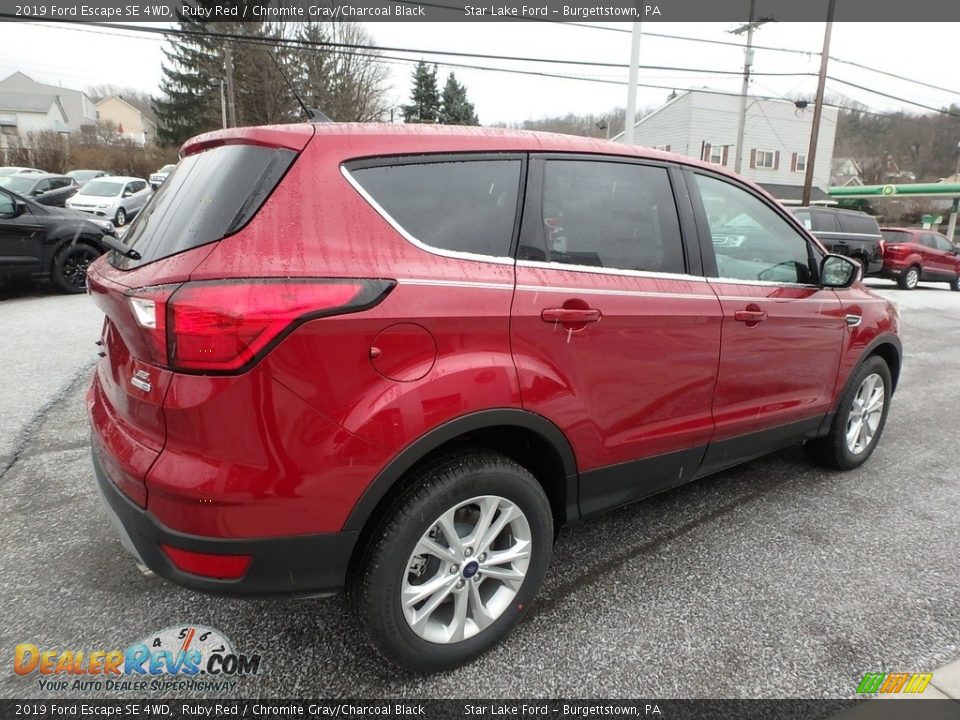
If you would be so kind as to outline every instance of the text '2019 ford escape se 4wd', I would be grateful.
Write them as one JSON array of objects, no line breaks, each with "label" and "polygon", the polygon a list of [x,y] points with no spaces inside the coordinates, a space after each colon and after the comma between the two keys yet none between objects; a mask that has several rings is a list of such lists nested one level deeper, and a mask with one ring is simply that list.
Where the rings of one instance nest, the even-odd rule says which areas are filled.
[{"label": "text '2019 ford escape se 4wd'", "polygon": [[182,146],[182,160],[129,230],[127,253],[113,252],[90,267],[89,291],[105,315],[102,355],[87,397],[97,483],[127,550],[158,575],[190,587],[221,593],[326,593],[346,587],[368,637],[384,657],[404,667],[428,672],[465,663],[504,637],[530,606],[544,577],[558,527],[798,442],[828,466],[849,470],[868,460],[881,435],[902,360],[897,314],[891,305],[862,287],[852,260],[827,254],[793,217],[755,186],[717,169],[676,155],[581,138],[479,129],[362,125],[304,125],[228,130],[200,136]]}]

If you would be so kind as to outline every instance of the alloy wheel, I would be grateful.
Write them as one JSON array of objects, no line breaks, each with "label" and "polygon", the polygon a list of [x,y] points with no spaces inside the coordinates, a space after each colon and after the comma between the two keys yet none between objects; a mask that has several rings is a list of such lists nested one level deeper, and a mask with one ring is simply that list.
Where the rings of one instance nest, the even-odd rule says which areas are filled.
[{"label": "alloy wheel", "polygon": [[847,421],[846,432],[846,439],[847,447],[851,454],[858,455],[866,451],[871,445],[876,435],[883,414],[885,395],[884,383],[879,374],[872,373],[863,380],[854,397]]},{"label": "alloy wheel", "polygon": [[96,259],[97,255],[92,249],[79,249],[70,253],[64,260],[62,267],[62,274],[64,279],[69,286],[76,289],[83,289],[86,285],[86,276],[87,270],[92,261]]},{"label": "alloy wheel", "polygon": [[919,274],[916,268],[912,267],[907,270],[905,282],[908,288],[913,289],[918,285],[919,279]]},{"label": "alloy wheel", "polygon": [[498,620],[512,603],[523,583],[529,567],[532,546],[530,525],[522,510],[514,503],[502,497],[489,495],[476,497],[457,504],[437,518],[416,544],[404,570],[400,596],[403,614],[410,628],[421,638],[439,644],[455,643],[477,635]]}]

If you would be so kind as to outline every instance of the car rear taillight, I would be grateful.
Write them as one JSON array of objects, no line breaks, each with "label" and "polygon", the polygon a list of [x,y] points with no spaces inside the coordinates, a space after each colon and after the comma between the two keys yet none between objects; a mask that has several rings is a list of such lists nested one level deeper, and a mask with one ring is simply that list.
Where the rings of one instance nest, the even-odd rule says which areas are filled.
[{"label": "car rear taillight", "polygon": [[908,251],[903,245],[894,243],[885,246],[885,252],[894,255],[898,255],[903,254]]},{"label": "car rear taillight", "polygon": [[393,281],[377,279],[290,279],[286,278],[187,282],[183,284],[145,288],[128,293],[131,308],[151,351],[153,362],[177,371],[204,373],[228,373],[243,370],[300,323],[317,318],[360,311],[378,303],[394,285]]},{"label": "car rear taillight", "polygon": [[885,241],[881,238],[879,241],[879,249],[881,256],[885,251]]}]

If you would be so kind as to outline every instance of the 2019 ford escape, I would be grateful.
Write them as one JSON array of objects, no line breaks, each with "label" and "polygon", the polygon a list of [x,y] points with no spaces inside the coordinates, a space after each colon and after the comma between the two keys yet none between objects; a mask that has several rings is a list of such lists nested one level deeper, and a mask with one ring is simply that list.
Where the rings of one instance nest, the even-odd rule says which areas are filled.
[{"label": "2019 ford escape", "polygon": [[793,217],[756,186],[710,166],[677,155],[580,138],[483,129],[363,125],[302,125],[228,130],[200,136],[182,146],[182,160],[128,232],[129,249],[94,262],[88,273],[89,292],[105,313],[102,354],[87,397],[97,483],[128,551],[159,575],[191,587],[222,593],[325,593],[346,587],[370,640],[386,658],[404,667],[428,672],[465,663],[502,638],[529,608],[545,575],[558,526],[673,487],[796,442],[834,468],[851,469],[868,460],[881,435],[902,360],[896,311],[861,285],[852,260],[827,254]]}]

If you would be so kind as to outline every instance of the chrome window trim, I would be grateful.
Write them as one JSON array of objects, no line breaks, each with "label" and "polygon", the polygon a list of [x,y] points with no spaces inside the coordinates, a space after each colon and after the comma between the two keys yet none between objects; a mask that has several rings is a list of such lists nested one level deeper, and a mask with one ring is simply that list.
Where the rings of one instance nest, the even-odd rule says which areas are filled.
[{"label": "chrome window trim", "polygon": [[467,288],[478,289],[491,289],[508,290],[512,291],[515,287],[513,283],[505,283],[451,280],[416,278],[400,278],[397,282],[402,285],[427,286]]},{"label": "chrome window trim", "polygon": [[711,295],[670,291],[656,292],[658,291],[621,290],[602,288],[571,287],[518,284],[515,290],[536,293],[540,292],[614,296],[686,299],[718,301],[716,293]]},{"label": "chrome window trim", "polygon": [[411,235],[364,189],[345,166],[341,164],[340,169],[342,175],[346,180],[377,213],[395,230],[405,239],[417,248],[434,255],[455,259],[508,265],[512,265],[516,262],[511,257],[491,256],[463,251],[446,250],[430,246]]},{"label": "chrome window trim", "polygon": [[750,280],[721,277],[711,277],[706,280],[711,283],[737,284],[754,286],[771,287],[777,287],[807,289],[822,290],[827,289],[818,285],[812,284],[781,282],[757,280]]},{"label": "chrome window trim", "polygon": [[707,278],[701,276],[691,275],[684,273],[665,273],[650,271],[642,271],[571,264],[552,262],[525,260],[518,260],[516,264],[520,267],[524,267],[555,270],[566,270],[574,272],[600,274],[627,277],[680,280],[698,282],[706,282]]}]

